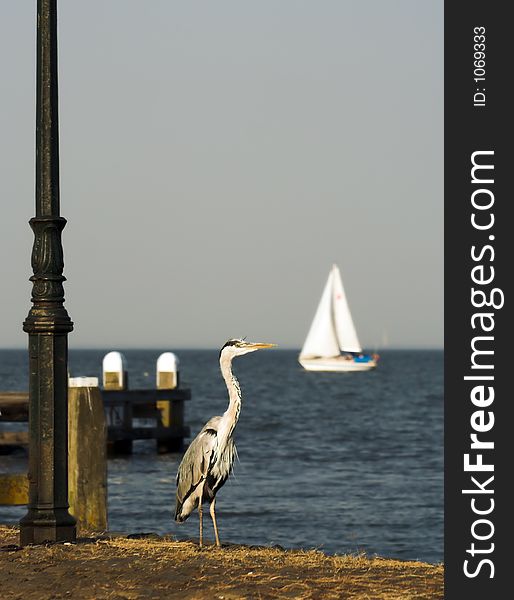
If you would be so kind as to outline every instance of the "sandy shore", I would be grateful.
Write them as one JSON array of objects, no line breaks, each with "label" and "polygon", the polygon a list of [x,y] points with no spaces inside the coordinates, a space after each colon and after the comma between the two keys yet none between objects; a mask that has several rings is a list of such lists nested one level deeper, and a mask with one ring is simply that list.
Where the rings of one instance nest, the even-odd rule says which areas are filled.
[{"label": "sandy shore", "polygon": [[155,598],[174,599],[309,599],[430,600],[443,598],[443,567],[414,561],[401,561],[352,555],[342,556],[328,556],[316,551],[286,551],[279,549],[229,545],[220,549],[209,547],[200,550],[196,544],[161,538],[130,539],[120,536],[109,538],[105,536],[86,538],[75,544],[60,544],[19,548],[17,529],[0,526],[0,598],[4,600],[73,598],[90,600]]}]

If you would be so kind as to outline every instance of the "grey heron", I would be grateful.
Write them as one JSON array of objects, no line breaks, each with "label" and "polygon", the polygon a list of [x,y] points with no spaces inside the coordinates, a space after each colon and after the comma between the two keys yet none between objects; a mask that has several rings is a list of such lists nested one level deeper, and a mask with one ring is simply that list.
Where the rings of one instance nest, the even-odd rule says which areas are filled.
[{"label": "grey heron", "polygon": [[240,339],[231,339],[221,348],[219,356],[220,369],[228,390],[229,406],[222,416],[215,416],[206,423],[187,449],[179,466],[176,479],[177,488],[175,518],[177,522],[184,522],[194,510],[198,507],[199,519],[199,546],[203,545],[203,518],[202,505],[207,502],[210,506],[210,514],[213,522],[216,544],[220,546],[215,510],[215,501],[216,495],[231,473],[236,453],[233,435],[240,413],[242,397],[239,383],[232,371],[232,360],[236,357],[261,349],[275,346],[275,344],[250,342]]}]

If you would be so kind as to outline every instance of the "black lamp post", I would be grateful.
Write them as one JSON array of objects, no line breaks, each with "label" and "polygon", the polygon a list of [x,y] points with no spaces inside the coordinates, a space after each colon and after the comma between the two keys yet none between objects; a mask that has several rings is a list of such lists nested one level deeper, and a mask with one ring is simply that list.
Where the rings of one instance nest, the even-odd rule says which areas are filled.
[{"label": "black lamp post", "polygon": [[74,326],[64,306],[63,271],[64,266],[61,236],[66,220],[60,216],[59,185],[57,50],[57,0],[37,0],[37,83],[36,130],[36,216],[29,221],[35,236],[32,254],[33,283],[32,298],[33,305],[22,328],[29,334],[29,499],[28,512],[20,521],[20,545],[43,543],[47,541],[70,541],[76,538],[75,519],[68,512],[67,431],[67,365],[68,359],[67,336]]}]

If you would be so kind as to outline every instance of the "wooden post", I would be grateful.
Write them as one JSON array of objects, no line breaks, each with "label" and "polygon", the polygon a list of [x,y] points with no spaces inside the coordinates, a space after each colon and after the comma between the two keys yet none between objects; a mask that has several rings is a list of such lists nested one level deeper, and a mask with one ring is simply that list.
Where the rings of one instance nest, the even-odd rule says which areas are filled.
[{"label": "wooden post", "polygon": [[76,518],[78,532],[93,531],[105,531],[107,527],[107,469],[105,412],[97,378],[71,378],[69,382],[68,428],[69,432],[68,447],[69,456],[68,461],[69,496],[70,513]]},{"label": "wooden post", "polygon": [[[123,354],[116,351],[112,351],[105,355],[103,361],[103,388],[106,390],[128,390],[128,384],[127,361]],[[111,407],[107,417],[108,425],[118,427],[121,425],[124,429],[128,430],[132,429],[132,410],[128,402]],[[108,441],[108,448],[109,454],[132,454],[133,444],[132,439]]]},{"label": "wooden post", "polygon": [[[179,383],[179,371],[178,367],[179,363],[178,357],[173,352],[165,352],[158,357],[156,365],[156,381],[157,389],[174,389],[178,387]],[[157,407],[160,411],[161,415],[161,421],[160,425],[165,428],[169,428],[175,425],[183,425],[183,400],[176,400],[174,401],[170,400],[160,400],[156,402]],[[157,439],[157,449],[158,453],[163,453],[178,450],[176,442],[171,442],[164,439]]]}]

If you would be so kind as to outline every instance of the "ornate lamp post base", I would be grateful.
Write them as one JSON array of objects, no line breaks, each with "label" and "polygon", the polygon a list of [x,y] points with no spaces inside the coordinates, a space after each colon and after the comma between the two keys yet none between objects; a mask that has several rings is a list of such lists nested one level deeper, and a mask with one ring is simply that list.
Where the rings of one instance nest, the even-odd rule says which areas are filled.
[{"label": "ornate lamp post base", "polygon": [[20,545],[39,544],[50,542],[57,542],[74,541],[76,538],[76,520],[68,513],[68,509],[57,509],[46,511],[39,509],[29,509],[28,513],[20,521]]}]

